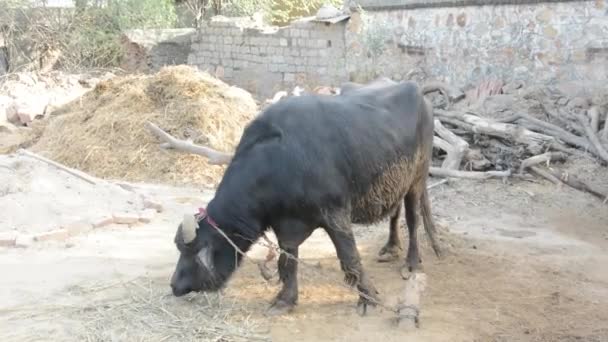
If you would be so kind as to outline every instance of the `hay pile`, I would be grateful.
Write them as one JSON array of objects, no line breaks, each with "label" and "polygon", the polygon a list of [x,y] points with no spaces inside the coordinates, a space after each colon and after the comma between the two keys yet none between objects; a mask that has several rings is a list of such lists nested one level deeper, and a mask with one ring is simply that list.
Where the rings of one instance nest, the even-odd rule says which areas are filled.
[{"label": "hay pile", "polygon": [[245,125],[256,115],[257,107],[251,95],[242,89],[231,87],[207,74],[188,66],[172,66],[163,68],[156,75],[133,75],[114,78],[101,82],[80,100],[69,104],[61,110],[63,114],[52,120],[39,140],[31,149],[52,159],[102,178],[119,179],[130,181],[159,182],[173,184],[193,184],[216,185],[224,171],[223,167],[209,165],[203,157],[179,153],[160,149],[158,142],[145,128],[145,122],[150,121],[178,138],[189,139],[198,144],[204,144],[221,151],[232,151],[236,147]]}]

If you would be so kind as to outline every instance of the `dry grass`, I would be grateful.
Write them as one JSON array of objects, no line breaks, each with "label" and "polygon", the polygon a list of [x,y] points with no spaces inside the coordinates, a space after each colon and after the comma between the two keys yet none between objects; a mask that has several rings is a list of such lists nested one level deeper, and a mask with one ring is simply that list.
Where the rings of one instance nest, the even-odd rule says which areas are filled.
[{"label": "dry grass", "polygon": [[148,181],[175,184],[198,184],[215,185],[225,170],[222,166],[210,166],[201,156],[188,155],[160,149],[157,141],[144,127],[145,121],[151,121],[174,136],[225,151],[233,151],[240,138],[244,126],[256,115],[257,107],[251,95],[239,89],[231,87],[207,74],[188,66],[173,66],[164,68],[154,75],[134,75],[115,78],[99,83],[94,90],[61,110],[63,114],[53,119],[32,149],[56,161],[103,178],[121,179],[131,181]]},{"label": "dry grass", "polygon": [[[69,290],[69,296],[56,298],[49,303],[0,310],[5,319],[20,321],[26,320],[30,324],[26,331],[14,331],[15,335],[8,335],[15,341],[30,341],[33,336],[42,337],[57,330],[76,341],[181,341],[270,341],[268,328],[260,318],[253,319],[252,314],[243,303],[234,298],[217,294],[190,294],[178,299],[170,294],[166,282],[150,278],[138,278],[131,281],[93,286],[72,286]],[[77,303],[67,304],[69,298],[78,298]],[[51,322],[50,327],[43,322]]]},{"label": "dry grass", "polygon": [[258,328],[256,322],[250,319],[249,314],[232,300],[216,295],[190,295],[180,299],[169,295],[166,286],[160,288],[147,279],[124,284],[121,290],[121,296],[113,300],[106,299],[101,303],[74,312],[79,321],[84,324],[79,341],[107,341],[111,340],[132,341],[268,341],[269,337],[257,332]]}]

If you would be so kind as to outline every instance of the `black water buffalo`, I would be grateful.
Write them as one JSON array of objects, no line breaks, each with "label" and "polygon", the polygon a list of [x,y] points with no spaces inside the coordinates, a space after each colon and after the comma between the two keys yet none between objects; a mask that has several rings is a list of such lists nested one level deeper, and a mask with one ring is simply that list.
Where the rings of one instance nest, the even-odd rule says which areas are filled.
[{"label": "black water buffalo", "polygon": [[[287,98],[269,106],[247,126],[213,199],[209,203],[202,216],[186,215],[177,230],[175,242],[180,254],[171,282],[173,295],[180,296],[193,291],[215,291],[222,288],[243,259],[234,246],[245,252],[268,228],[273,230],[282,249],[296,257],[300,246],[317,227],[324,228],[334,245],[346,280],[361,292],[358,307],[364,313],[368,305],[375,305],[378,293],[362,266],[351,224],[371,224],[391,216],[389,239],[379,254],[395,255],[401,247],[397,222],[401,204],[405,207],[406,221],[410,238],[405,267],[410,270],[417,268],[420,262],[416,232],[417,221],[416,210],[420,204],[424,223],[434,248],[433,227],[426,185],[433,140],[433,113],[420,88],[413,82],[395,83],[391,81],[381,86],[350,86],[338,96],[307,95]],[[288,312],[296,305],[298,297],[297,262],[281,253],[278,264],[282,288],[272,303],[270,312],[274,314]]]}]

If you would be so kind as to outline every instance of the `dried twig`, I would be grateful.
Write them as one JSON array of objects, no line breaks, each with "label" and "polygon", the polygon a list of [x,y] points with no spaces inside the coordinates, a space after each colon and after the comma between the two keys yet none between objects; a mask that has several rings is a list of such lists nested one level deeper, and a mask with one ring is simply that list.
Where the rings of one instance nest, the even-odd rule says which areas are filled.
[{"label": "dried twig", "polygon": [[104,181],[97,178],[75,169],[70,168],[66,166],[53,161],[34,153],[24,149],[17,150],[18,153],[38,160],[53,166],[76,177],[81,179],[91,184],[95,185]]}]

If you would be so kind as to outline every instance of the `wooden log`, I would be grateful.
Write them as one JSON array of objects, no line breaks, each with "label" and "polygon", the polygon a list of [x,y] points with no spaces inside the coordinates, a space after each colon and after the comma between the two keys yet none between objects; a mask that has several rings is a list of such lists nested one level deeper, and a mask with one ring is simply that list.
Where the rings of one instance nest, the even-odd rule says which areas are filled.
[{"label": "wooden log", "polygon": [[591,129],[595,132],[599,132],[600,116],[600,112],[598,107],[596,106],[591,106],[587,111],[587,116],[589,117]]},{"label": "wooden log", "polygon": [[441,124],[440,120],[436,119],[434,121],[434,129],[436,133],[448,143],[449,143],[451,147],[450,150],[446,150],[447,156],[442,165],[442,168],[458,170],[462,161],[462,160],[469,148],[469,144],[463,139],[459,137]]},{"label": "wooden log", "polygon": [[473,179],[482,180],[492,178],[502,178],[511,176],[511,170],[503,171],[487,171],[483,172],[479,171],[465,171],[445,169],[443,168],[431,167],[429,171],[432,176],[439,177],[447,177],[458,178]]},{"label": "wooden log", "polygon": [[527,145],[529,150],[534,154],[538,154],[542,152],[546,146],[556,142],[554,137],[543,134],[534,132],[518,125],[493,121],[482,118],[476,115],[465,113],[452,111],[450,112],[438,109],[434,110],[440,120],[446,118],[457,119],[471,125],[473,133],[479,133],[500,138],[522,144]]},{"label": "wooden log", "polygon": [[576,115],[577,118],[581,124],[588,138],[592,145],[596,149],[595,154],[604,161],[604,163],[608,164],[608,151],[604,147],[598,137],[596,133],[591,126],[587,118],[583,115]]}]

